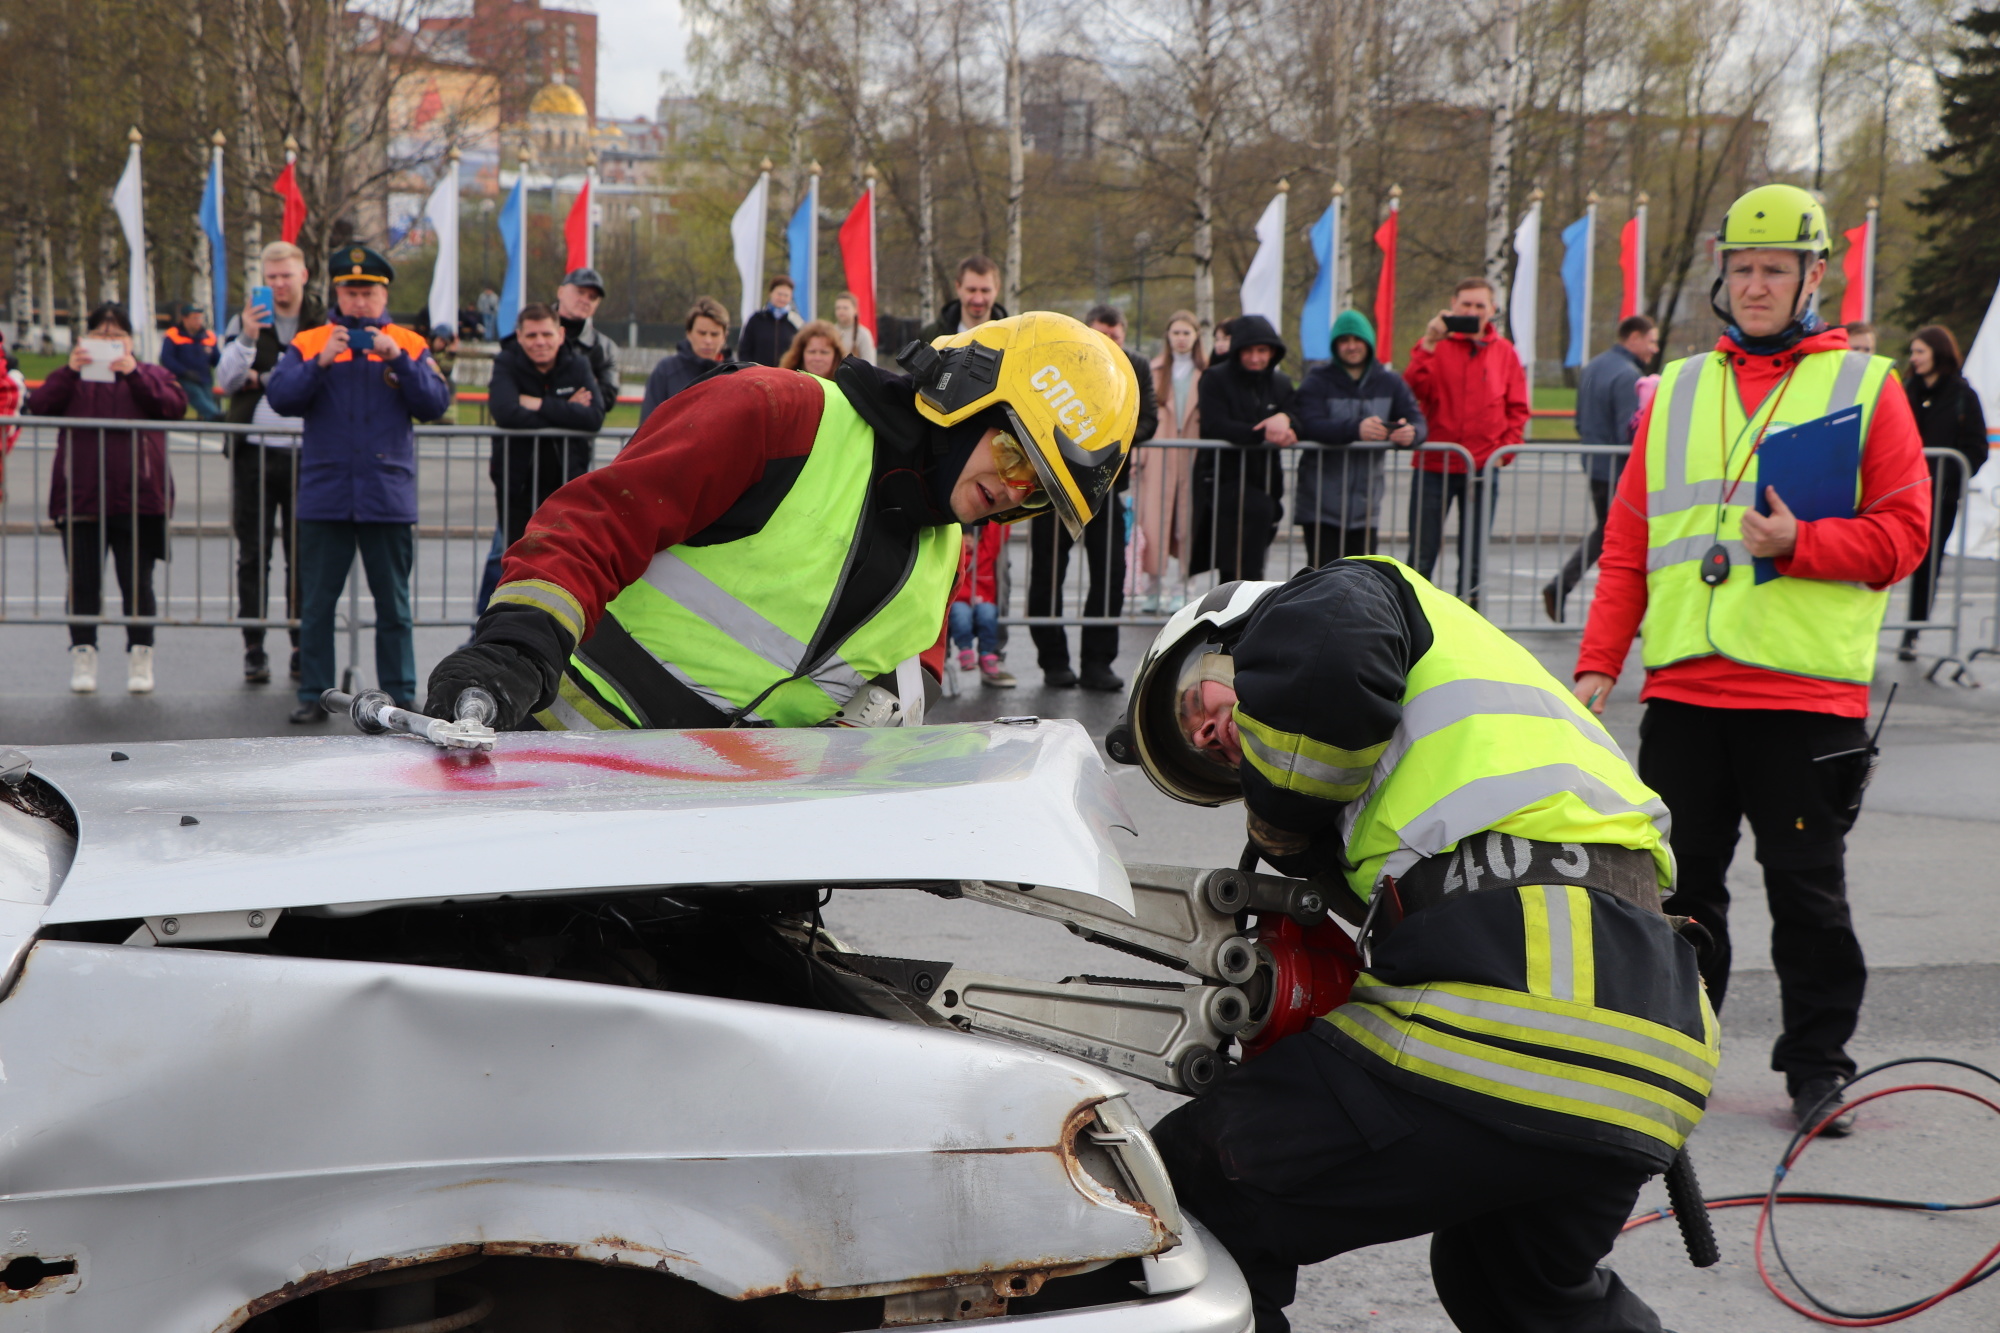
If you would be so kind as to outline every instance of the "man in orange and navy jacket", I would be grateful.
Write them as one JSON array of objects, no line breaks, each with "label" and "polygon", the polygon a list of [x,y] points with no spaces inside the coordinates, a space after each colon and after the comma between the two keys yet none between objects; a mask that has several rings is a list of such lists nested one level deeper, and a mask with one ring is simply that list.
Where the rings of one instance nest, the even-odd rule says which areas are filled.
[{"label": "man in orange and navy jacket", "polygon": [[410,594],[417,502],[414,422],[435,420],[450,410],[452,391],[429,353],[424,336],[387,321],[392,266],[372,249],[359,245],[339,247],[329,261],[339,309],[326,325],[300,332],[266,379],[266,400],[280,414],[304,418],[297,505],[301,611],[299,707],[290,719],[301,724],[321,721],[320,694],[335,684],[334,615],[348,571],[358,548],[376,606],[376,680],[401,706],[413,706],[417,696]]},{"label": "man in orange and navy jacket", "polygon": [[194,303],[183,303],[176,308],[174,323],[165,331],[158,363],[180,382],[197,419],[204,421],[221,420],[221,414],[215,394],[215,368],[220,358],[220,346],[213,330],[206,327],[206,311]]}]

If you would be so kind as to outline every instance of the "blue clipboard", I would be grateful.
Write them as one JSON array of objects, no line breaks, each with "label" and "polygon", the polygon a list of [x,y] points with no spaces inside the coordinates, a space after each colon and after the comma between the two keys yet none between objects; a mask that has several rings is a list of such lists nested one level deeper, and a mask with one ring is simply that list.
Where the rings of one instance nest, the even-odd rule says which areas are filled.
[{"label": "blue clipboard", "polygon": [[[1857,405],[1766,435],[1757,452],[1757,480],[1754,507],[1759,514],[1770,516],[1766,487],[1773,487],[1799,521],[1853,517],[1862,442],[1863,407]],[[1780,576],[1773,559],[1753,558],[1754,584],[1760,585]]]}]

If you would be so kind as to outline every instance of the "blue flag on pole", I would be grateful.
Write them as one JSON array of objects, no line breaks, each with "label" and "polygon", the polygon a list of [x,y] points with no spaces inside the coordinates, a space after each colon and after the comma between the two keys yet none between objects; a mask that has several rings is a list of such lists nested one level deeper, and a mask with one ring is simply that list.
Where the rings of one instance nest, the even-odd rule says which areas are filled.
[{"label": "blue flag on pole", "polygon": [[1565,250],[1560,269],[1567,300],[1569,339],[1563,364],[1568,368],[1582,365],[1588,314],[1588,267],[1590,259],[1592,216],[1587,214],[1561,231]]},{"label": "blue flag on pole", "polygon": [[793,282],[795,308],[803,321],[816,319],[817,259],[817,208],[818,176],[813,176],[805,194],[787,227],[789,262],[788,272]]},{"label": "blue flag on pole", "polygon": [[1309,231],[1309,244],[1318,266],[1318,272],[1306,298],[1301,312],[1300,341],[1302,356],[1306,361],[1331,359],[1332,354],[1330,333],[1333,316],[1332,301],[1337,259],[1334,252],[1338,233],[1340,200],[1336,198]]},{"label": "blue flag on pole", "polygon": [[213,299],[210,318],[212,327],[219,329],[226,323],[224,312],[228,307],[228,272],[222,210],[223,183],[219,150],[211,156],[209,172],[200,203],[198,221],[208,240],[212,275]]},{"label": "blue flag on pole", "polygon": [[504,338],[514,332],[525,289],[525,173],[521,173],[498,215],[498,228],[502,237],[507,264],[495,325],[495,340]]}]

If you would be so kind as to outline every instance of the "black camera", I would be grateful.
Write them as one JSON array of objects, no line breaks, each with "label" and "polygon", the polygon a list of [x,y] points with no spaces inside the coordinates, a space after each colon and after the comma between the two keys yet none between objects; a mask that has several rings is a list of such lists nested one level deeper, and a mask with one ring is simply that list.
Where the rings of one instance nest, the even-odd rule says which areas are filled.
[{"label": "black camera", "polygon": [[1483,322],[1480,316],[1448,314],[1442,317],[1447,333],[1456,334],[1477,335]]}]

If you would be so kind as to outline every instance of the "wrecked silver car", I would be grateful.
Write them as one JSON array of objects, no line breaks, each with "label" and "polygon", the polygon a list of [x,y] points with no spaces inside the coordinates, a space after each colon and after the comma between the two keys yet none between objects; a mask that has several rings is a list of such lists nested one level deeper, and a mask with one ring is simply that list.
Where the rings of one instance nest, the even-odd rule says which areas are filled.
[{"label": "wrecked silver car", "polygon": [[[1261,1022],[1258,949],[1240,931],[1249,898],[1297,891],[1263,876],[1121,865],[1109,837],[1124,815],[1089,738],[1072,722],[906,729],[508,735],[490,752],[440,751],[408,738],[360,736],[43,747],[0,754],[0,1330],[517,1330],[683,1328],[805,1333],[987,1319],[1123,1333],[1240,1333],[1250,1325],[1248,1292],[1230,1258],[1178,1209],[1156,1151],[1109,1069],[1182,1090],[1212,1082],[1222,1051]],[[1085,978],[1040,983],[846,951],[819,923],[829,893],[895,886],[1007,905],[1188,973],[1188,984]]]}]

